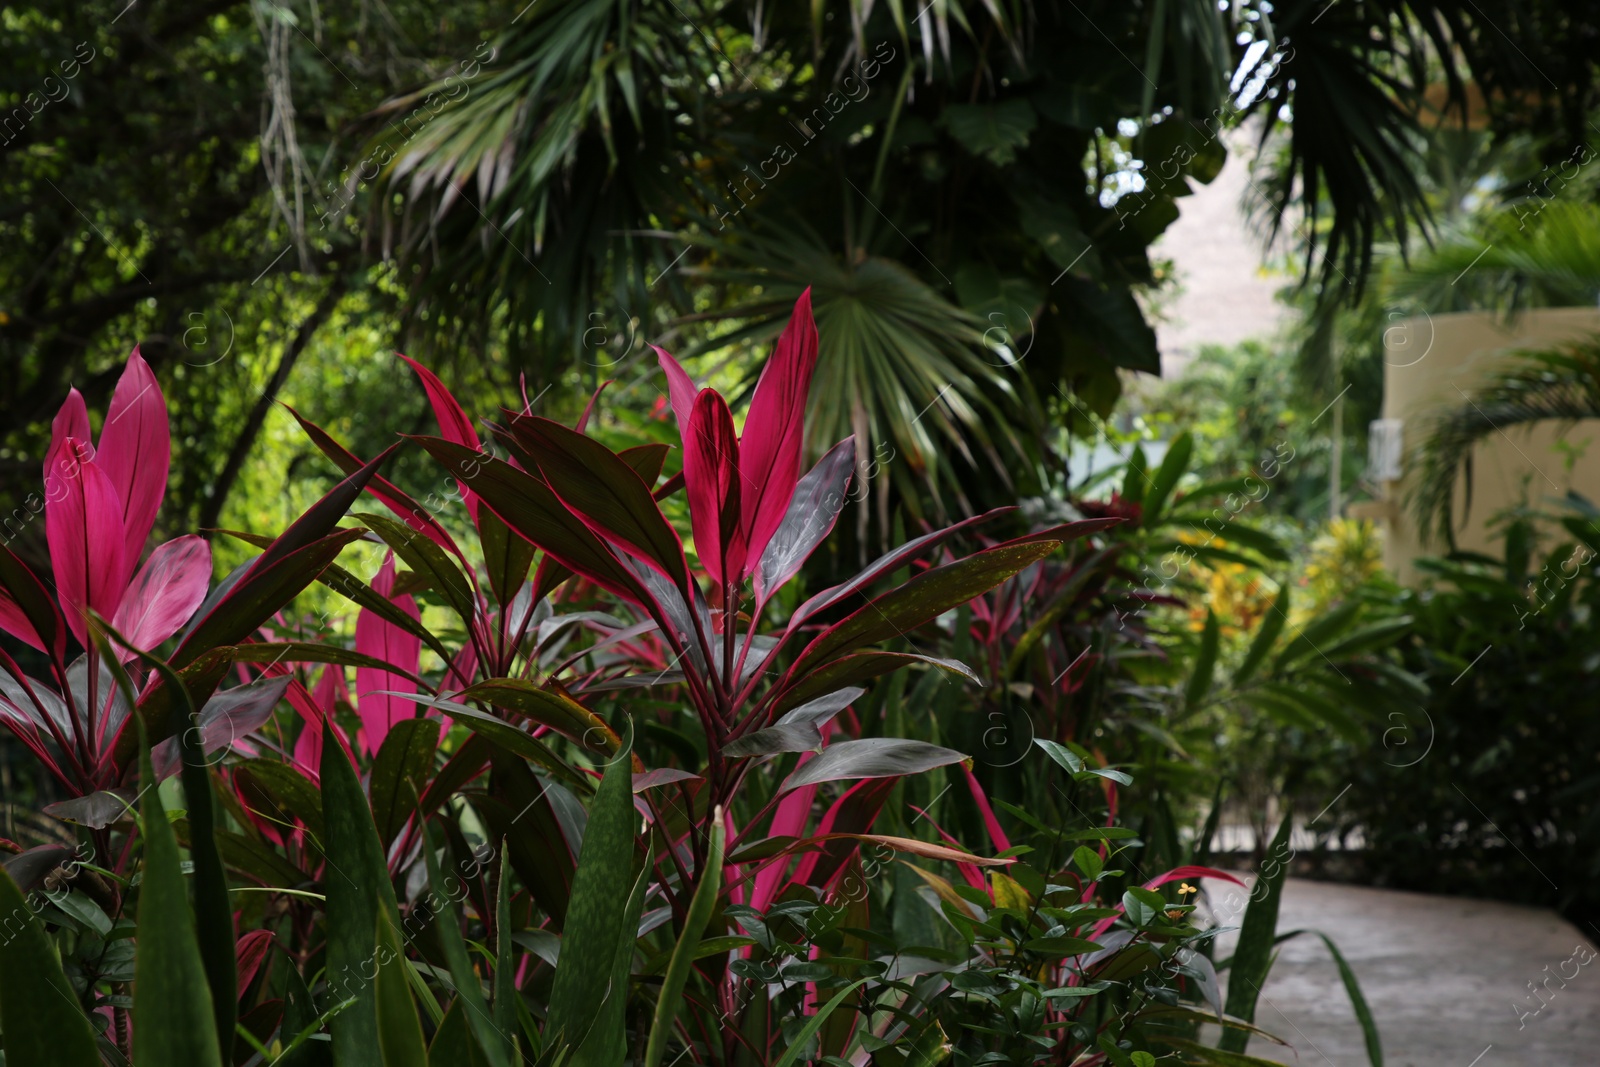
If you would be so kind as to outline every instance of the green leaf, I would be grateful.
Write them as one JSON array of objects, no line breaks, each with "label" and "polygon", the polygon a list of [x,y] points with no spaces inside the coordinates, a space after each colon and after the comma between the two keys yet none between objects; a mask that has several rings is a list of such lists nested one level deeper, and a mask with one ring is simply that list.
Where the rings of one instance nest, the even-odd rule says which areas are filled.
[{"label": "green leaf", "polygon": [[569,1067],[618,1067],[625,1053],[623,1015],[626,992],[626,969],[619,988],[615,976],[619,939],[625,941],[631,953],[637,927],[627,928],[627,913],[630,909],[637,816],[632,801],[631,772],[628,760],[619,757],[610,764],[595,795],[584,834],[564,929],[561,963],[556,969],[545,1030],[557,1043],[573,1047]]},{"label": "green leaf", "polygon": [[1087,939],[1069,936],[1038,937],[1030,940],[1022,946],[1028,951],[1054,957],[1068,957],[1098,950],[1104,946]]},{"label": "green leaf", "polygon": [[336,1000],[352,998],[356,1001],[331,1022],[334,1058],[343,1067],[380,1067],[378,999],[368,970],[376,956],[378,923],[381,917],[396,931],[401,921],[382,846],[373,822],[365,793],[337,738],[329,736],[323,747],[320,772],[326,827],[326,866],[323,883],[326,900],[327,928],[326,971],[330,997]]},{"label": "green leaf", "polygon": [[1209,607],[1197,655],[1185,692],[1185,709],[1192,712],[1198,707],[1210,691],[1219,651],[1220,629],[1214,612]]},{"label": "green leaf", "polygon": [[[233,917],[224,867],[215,833],[214,807],[209,770],[201,744],[198,720],[191,708],[185,716],[188,726],[177,734],[182,763],[181,771],[189,832],[188,846],[193,867],[194,903],[199,947],[212,998],[216,1033],[223,1041],[218,1050],[224,1062],[231,1058],[238,999],[236,953]],[[153,664],[185,702],[189,699],[174,671],[146,655],[144,661]]]},{"label": "green leaf", "polygon": [[[1225,1014],[1253,1023],[1257,1001],[1271,965],[1282,887],[1288,871],[1289,841],[1292,829],[1293,811],[1286,812],[1268,851],[1270,869],[1258,876],[1266,888],[1260,896],[1254,887],[1241,924],[1239,939],[1230,969]],[[1245,1052],[1250,1034],[1238,1029],[1227,1029],[1222,1035],[1218,1047],[1231,1052]]]},{"label": "green leaf", "polygon": [[819,666],[866,645],[875,645],[896,637],[901,637],[953,607],[964,604],[1057,550],[1060,541],[1047,540],[1039,542],[999,546],[924,572],[894,590],[881,595],[814,639],[787,672],[786,679],[801,678]]},{"label": "green leaf", "polygon": [[141,782],[146,783],[141,810],[144,857],[137,916],[138,946],[134,992],[133,1060],[136,1067],[169,1067],[174,1064],[221,1067],[222,1061],[212,1002],[174,832],[161,802],[147,747],[141,754]]},{"label": "green leaf", "polygon": [[[467,1033],[463,1040],[470,1045],[475,1034],[477,1044],[494,1067],[510,1067],[512,1048],[508,1035],[498,1027],[491,1015],[479,978],[473,969],[461,931],[454,899],[438,866],[435,838],[430,827],[424,822],[423,831],[426,837],[424,852],[430,885],[438,902],[433,927],[458,997],[446,1016],[447,1023],[451,1013],[462,1013],[461,1025]],[[500,884],[506,884],[503,869]]]},{"label": "green leaf", "polygon": [[358,512],[353,515],[381,538],[414,572],[427,578],[431,586],[441,594],[466,624],[476,616],[476,597],[468,577],[440,546],[405,523],[387,516]]},{"label": "green leaf", "polygon": [[644,1067],[659,1067],[682,1004],[682,994],[694,960],[698,957],[701,936],[715,908],[722,880],[726,825],[720,805],[713,813],[709,851],[659,992],[644,1061]]},{"label": "green leaf", "polygon": [[1344,630],[1355,618],[1361,609],[1359,604],[1352,602],[1340,605],[1326,612],[1299,631],[1279,655],[1275,663],[1275,669],[1280,671],[1301,659],[1311,655],[1318,655],[1319,659],[1323,658],[1322,646],[1331,644],[1334,637]]},{"label": "green leaf", "polygon": [[4,866],[0,864],[0,915],[8,916],[0,943],[0,1029],[4,1035],[7,1067],[99,1067],[101,1061],[90,1022],[76,1000],[46,929]]},{"label": "green leaf", "polygon": [[410,969],[396,928],[380,909],[375,918],[374,941],[376,945],[376,976],[374,980],[378,1041],[384,1067],[428,1067],[425,1041],[420,1017],[411,995],[410,982],[405,972]]},{"label": "green leaf", "polygon": [[498,621],[505,626],[510,620],[509,607],[522,587],[536,552],[534,546],[511,530],[492,510],[480,509],[478,517],[480,528],[480,542],[491,589],[502,608]]},{"label": "green leaf", "polygon": [[871,979],[863,978],[855,981],[844,988],[817,1011],[798,1032],[790,1046],[773,1065],[773,1067],[792,1067],[804,1053],[811,1039],[821,1028],[831,1014],[860,987]]},{"label": "green leaf", "polygon": [[[1268,1060],[1218,1048],[1207,1046],[1191,1040],[1163,1035],[1160,1039],[1163,1043],[1187,1054],[1190,1062],[1213,1065],[1213,1067],[1281,1067],[1281,1062],[1273,1060]],[[1238,1031],[1225,1031],[1229,1033]]]},{"label": "green leaf", "polygon": [[428,1050],[428,1067],[489,1067],[490,1061],[486,1060],[479,1044],[475,1039],[468,1022],[468,1010],[459,996],[450,1004]]},{"label": "green leaf", "polygon": [[1185,431],[1172,440],[1162,461],[1152,479],[1143,501],[1143,523],[1148,529],[1159,525],[1168,499],[1178,482],[1187,471],[1193,452],[1193,440],[1191,434]]},{"label": "green leaf", "polygon": [[498,1035],[509,1058],[515,1059],[518,1053],[515,1037],[517,1025],[517,1010],[515,980],[515,943],[510,910],[510,888],[504,838],[503,838],[497,882],[495,930],[497,939],[495,967],[493,979],[493,1021]]},{"label": "green leaf", "polygon": [[1234,672],[1232,681],[1235,689],[1245,685],[1273,649],[1287,621],[1290,604],[1290,585],[1285,582],[1266,613],[1244,659]]},{"label": "green leaf", "polygon": [[1017,150],[1026,147],[1030,134],[1036,125],[1037,117],[1032,107],[1025,99],[1011,98],[992,105],[966,104],[947,105],[940,114],[939,121],[956,141],[974,155],[981,156],[1002,167],[1014,162]]},{"label": "green leaf", "polygon": [[1167,906],[1164,898],[1159,894],[1151,890],[1135,887],[1125,891],[1122,900],[1125,914],[1136,927],[1143,928],[1152,924],[1163,912]]},{"label": "green leaf", "polygon": [[1276,939],[1282,941],[1302,933],[1310,933],[1320,938],[1328,949],[1336,964],[1357,1020],[1361,1027],[1371,1067],[1383,1067],[1383,1056],[1380,1036],[1374,1019],[1353,970],[1335,944],[1325,933],[1313,930],[1295,930]]},{"label": "green leaf", "polygon": [[369,792],[374,819],[380,841],[386,846],[395,839],[415,811],[420,797],[427,787],[437,751],[441,725],[436,719],[411,718],[397,721],[386,736],[373,763]]},{"label": "green leaf", "polygon": [[247,788],[253,786],[264,793],[282,809],[283,814],[296,818],[305,824],[319,848],[327,848],[327,841],[322,806],[322,795],[317,786],[293,767],[275,760],[261,759],[250,759],[239,762],[234,769],[235,780],[243,783]]},{"label": "green leaf", "polygon": [[608,756],[616,754],[621,748],[620,740],[610,726],[592,711],[558,689],[544,688],[522,679],[498,678],[477,683],[453,698],[462,702],[480,702],[512,711],[552,729],[594,753]]}]

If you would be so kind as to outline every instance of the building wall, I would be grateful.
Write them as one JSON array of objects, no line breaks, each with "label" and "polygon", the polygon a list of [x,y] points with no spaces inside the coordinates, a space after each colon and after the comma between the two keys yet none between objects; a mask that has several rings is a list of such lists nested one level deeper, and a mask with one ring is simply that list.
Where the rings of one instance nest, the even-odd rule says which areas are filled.
[{"label": "building wall", "polygon": [[[1415,317],[1390,324],[1383,339],[1386,355],[1384,417],[1403,420],[1402,447],[1408,456],[1422,440],[1431,412],[1459,405],[1507,356],[1506,348],[1535,347],[1600,332],[1600,308],[1554,308],[1525,311],[1510,321],[1489,312],[1467,312]],[[1569,426],[1548,420],[1494,434],[1475,449],[1470,511],[1467,506],[1465,479],[1458,479],[1455,515],[1457,547],[1499,558],[1503,546],[1487,525],[1495,514],[1525,501],[1543,507],[1572,489],[1600,504],[1600,421]],[[1401,582],[1413,583],[1419,575],[1412,562],[1419,556],[1443,554],[1447,546],[1421,543],[1414,520],[1412,478],[1384,483],[1382,503],[1363,509],[1385,525],[1385,563]],[[1569,473],[1564,455],[1555,446],[1558,440],[1587,449]]]}]

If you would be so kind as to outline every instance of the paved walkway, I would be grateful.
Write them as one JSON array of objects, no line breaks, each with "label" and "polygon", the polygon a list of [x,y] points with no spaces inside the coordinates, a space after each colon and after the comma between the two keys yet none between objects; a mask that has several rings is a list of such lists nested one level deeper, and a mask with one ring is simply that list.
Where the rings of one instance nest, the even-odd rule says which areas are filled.
[{"label": "paved walkway", "polygon": [[[1299,928],[1320,929],[1335,941],[1357,975],[1381,1032],[1386,1067],[1590,1067],[1600,1063],[1600,961],[1594,929],[1580,931],[1551,912],[1517,905],[1289,879],[1279,921],[1280,933]],[[1368,1063],[1361,1034],[1333,962],[1320,939],[1304,935],[1285,943],[1266,983],[1256,1017],[1257,1024],[1293,1043],[1293,1051],[1255,1037],[1247,1050],[1254,1056],[1313,1067],[1360,1067]],[[1223,938],[1218,958],[1231,954],[1234,937]]]}]

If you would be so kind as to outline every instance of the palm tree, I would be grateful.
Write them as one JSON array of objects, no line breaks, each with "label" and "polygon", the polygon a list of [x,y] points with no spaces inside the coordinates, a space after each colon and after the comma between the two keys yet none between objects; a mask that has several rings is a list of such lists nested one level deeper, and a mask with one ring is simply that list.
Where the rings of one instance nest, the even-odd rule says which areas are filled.
[{"label": "palm tree", "polygon": [[[723,0],[543,0],[511,21],[481,75],[393,102],[386,116],[439,100],[439,114],[393,144],[374,204],[402,206],[391,236],[417,295],[413,333],[447,351],[496,345],[545,376],[645,374],[640,345],[623,365],[579,358],[597,320],[623,323],[701,354],[770,337],[797,286],[813,281],[825,347],[839,354],[838,391],[813,440],[833,440],[845,425],[857,432],[860,455],[897,455],[872,491],[930,484],[962,509],[1016,496],[1048,457],[1041,428],[1081,406],[1108,413],[1125,371],[1159,372],[1159,353],[1139,295],[1161,281],[1147,248],[1177,216],[1181,199],[1222,166],[1221,130],[1258,116],[1266,152],[1258,190],[1270,223],[1295,226],[1312,276],[1359,290],[1379,238],[1404,241],[1428,216],[1417,174],[1416,102],[1441,70],[1455,100],[1469,77],[1503,99],[1536,78],[1472,2],[1288,0],[1217,5],[1215,0],[1038,4],[1025,0],[822,0],[810,4]],[[1580,18],[1550,1],[1495,12],[1500,25],[1525,31],[1541,67],[1585,98],[1592,62],[1560,52]]]},{"label": "palm tree", "polygon": [[[1530,306],[1593,306],[1600,295],[1600,207],[1592,203],[1522,199],[1470,226],[1462,226],[1414,263],[1411,271],[1393,279],[1393,292],[1437,310],[1494,307],[1511,316]],[[1454,406],[1435,416],[1412,460],[1419,477],[1414,510],[1423,537],[1451,541],[1456,480],[1464,472],[1470,485],[1473,447],[1482,439],[1543,420],[1575,421],[1600,418],[1600,335],[1545,348],[1514,350],[1484,384]]]}]

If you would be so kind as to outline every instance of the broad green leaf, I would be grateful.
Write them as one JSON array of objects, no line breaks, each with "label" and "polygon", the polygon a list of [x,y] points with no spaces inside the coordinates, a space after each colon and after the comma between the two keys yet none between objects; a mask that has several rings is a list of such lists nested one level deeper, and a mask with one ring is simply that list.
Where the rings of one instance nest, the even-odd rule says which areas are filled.
[{"label": "broad green leaf", "polygon": [[509,607],[522,587],[536,553],[533,545],[517,534],[492,510],[479,509],[480,540],[485,560],[485,567],[491,589],[502,609],[500,619],[503,625],[508,621]]},{"label": "broad green leaf", "polygon": [[1315,655],[1320,660],[1327,658],[1322,646],[1331,645],[1335,637],[1354,621],[1360,610],[1359,603],[1352,602],[1339,605],[1322,614],[1297,632],[1275,660],[1275,669],[1280,671],[1305,657]]},{"label": "broad green leaf", "polygon": [[377,947],[375,989],[378,1041],[384,1067],[428,1067],[425,1041],[416,1003],[412,999],[410,983],[406,972],[410,969],[397,930],[380,910],[375,919],[374,941]]},{"label": "broad green leaf", "polygon": [[3,1034],[7,1067],[99,1067],[101,1061],[90,1022],[77,1002],[53,944],[43,924],[5,868],[0,865],[0,915],[7,916],[0,944],[0,1030]]},{"label": "broad green leaf", "polygon": [[1192,711],[1198,707],[1210,691],[1219,651],[1220,629],[1214,612],[1208,608],[1206,619],[1194,665],[1185,692],[1185,710]]},{"label": "broad green leaf", "polygon": [[1287,621],[1290,604],[1290,585],[1285,582],[1266,613],[1244,658],[1234,673],[1232,681],[1236,689],[1248,682],[1276,644]]},{"label": "broad green leaf", "polygon": [[466,1008],[462,999],[458,997],[448,1008],[428,1050],[428,1067],[490,1067],[491,1062],[486,1058],[469,1025],[467,1013],[472,1009]]},{"label": "broad green leaf", "polygon": [[414,812],[433,770],[441,725],[436,719],[411,718],[397,721],[386,736],[373,763],[369,792],[374,819],[380,841],[386,845],[394,840]]},{"label": "broad green leaf", "polygon": [[963,753],[924,742],[897,738],[869,738],[833,743],[817,756],[795,770],[780,788],[780,794],[805,786],[831,781],[886,777],[913,774],[967,760]]},{"label": "broad green leaf", "polygon": [[440,593],[467,625],[476,615],[476,598],[470,579],[437,543],[408,525],[390,517],[369,513],[355,513],[353,517],[359,520],[380,537],[414,572],[427,578],[431,586]]},{"label": "broad green leaf", "polygon": [[262,759],[248,759],[237,764],[234,771],[235,781],[243,785],[246,792],[252,787],[264,793],[282,809],[282,813],[303,822],[321,848],[326,848],[326,830],[323,817],[323,797],[317,786],[293,767],[276,760]]},{"label": "broad green leaf", "polygon": [[[1292,829],[1293,811],[1285,814],[1268,851],[1268,868],[1259,877],[1266,889],[1258,895],[1254,888],[1242,921],[1238,944],[1230,968],[1225,1013],[1247,1022],[1253,1022],[1257,1001],[1271,965],[1282,887],[1288,871],[1289,841]],[[1218,1047],[1231,1052],[1245,1052],[1250,1034],[1241,1030],[1228,1028],[1222,1035]]]},{"label": "broad green leaf", "polygon": [[644,1060],[644,1067],[659,1067],[682,1004],[682,994],[694,961],[698,956],[701,936],[714,911],[722,880],[726,827],[722,807],[717,807],[713,813],[709,851],[659,992]]},{"label": "broad green leaf", "polygon": [[619,938],[631,949],[637,931],[626,926],[635,879],[633,873],[637,816],[632,802],[631,771],[626,758],[611,762],[595,795],[583,839],[564,930],[562,956],[552,986],[545,1035],[558,1044],[572,1045],[570,1067],[619,1067],[625,1052],[623,1012],[626,989],[626,971],[620,989],[614,985]]},{"label": "broad green leaf", "polygon": [[521,679],[497,678],[478,683],[456,695],[454,699],[463,702],[480,702],[507,709],[553,729],[592,752],[610,756],[620,751],[621,741],[604,720],[560,690],[542,687]]},{"label": "broad green leaf", "polygon": [[1143,521],[1147,528],[1159,525],[1163,517],[1163,511],[1170,496],[1178,482],[1187,471],[1193,451],[1192,435],[1185,431],[1172,440],[1161,464],[1152,478],[1143,500]]},{"label": "broad green leaf", "polygon": [[378,950],[376,938],[380,916],[396,931],[401,923],[383,849],[370,813],[367,798],[338,738],[329,736],[323,747],[320,772],[326,829],[326,863],[323,879],[327,919],[326,971],[330,999],[356,1001],[332,1021],[333,1052],[340,1067],[381,1067],[377,997],[370,970]]},{"label": "broad green leaf", "polygon": [[984,157],[996,165],[1005,165],[1014,162],[1017,150],[1027,146],[1030,134],[1036,125],[1037,116],[1026,99],[1012,98],[995,104],[951,104],[944,107],[939,120],[953,138],[973,155]]},{"label": "broad green leaf", "polygon": [[[170,1067],[175,1064],[197,1067],[222,1067],[212,1001],[174,833],[155,787],[143,790],[141,814],[144,855],[137,918],[138,932],[134,1003],[133,1061],[136,1067]],[[147,748],[141,758],[141,781],[152,787],[156,781]]]}]

